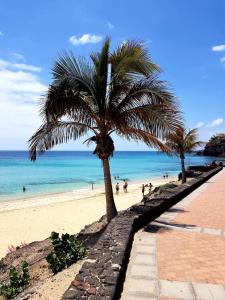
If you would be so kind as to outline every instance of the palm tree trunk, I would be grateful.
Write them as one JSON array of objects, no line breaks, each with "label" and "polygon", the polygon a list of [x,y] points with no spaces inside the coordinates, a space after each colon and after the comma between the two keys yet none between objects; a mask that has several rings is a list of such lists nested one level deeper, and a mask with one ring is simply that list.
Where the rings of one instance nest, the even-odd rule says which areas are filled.
[{"label": "palm tree trunk", "polygon": [[185,170],[184,157],[183,156],[179,157],[181,158],[181,163],[182,177],[182,184],[186,182],[186,175]]},{"label": "palm tree trunk", "polygon": [[114,201],[112,185],[111,178],[109,162],[108,158],[104,158],[103,160],[102,158],[104,176],[105,190],[106,204],[106,208],[107,220],[108,222],[114,217],[118,214],[117,213],[116,207]]}]

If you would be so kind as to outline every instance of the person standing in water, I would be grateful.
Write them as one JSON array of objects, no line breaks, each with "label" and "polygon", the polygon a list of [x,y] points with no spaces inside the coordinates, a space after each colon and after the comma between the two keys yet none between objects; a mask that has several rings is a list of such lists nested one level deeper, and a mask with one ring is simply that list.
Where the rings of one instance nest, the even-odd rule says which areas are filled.
[{"label": "person standing in water", "polygon": [[23,191],[24,193],[26,191],[26,187],[24,185],[22,189]]}]

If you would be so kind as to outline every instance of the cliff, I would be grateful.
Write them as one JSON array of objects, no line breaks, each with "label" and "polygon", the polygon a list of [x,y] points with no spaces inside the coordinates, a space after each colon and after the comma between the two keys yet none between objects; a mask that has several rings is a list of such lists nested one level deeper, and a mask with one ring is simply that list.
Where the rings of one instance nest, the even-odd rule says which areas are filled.
[{"label": "cliff", "polygon": [[222,134],[217,134],[213,136],[212,137],[206,145],[204,149],[204,155],[212,156],[216,156],[225,157],[225,134],[221,133]]}]

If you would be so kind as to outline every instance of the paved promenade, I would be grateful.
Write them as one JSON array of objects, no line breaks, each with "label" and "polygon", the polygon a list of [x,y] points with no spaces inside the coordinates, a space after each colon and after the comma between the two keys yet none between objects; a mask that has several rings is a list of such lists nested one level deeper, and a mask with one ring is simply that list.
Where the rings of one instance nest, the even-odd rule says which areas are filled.
[{"label": "paved promenade", "polygon": [[135,236],[125,282],[124,289],[121,300],[201,300],[225,300],[225,169],[212,178],[206,183],[142,230],[139,231]]}]

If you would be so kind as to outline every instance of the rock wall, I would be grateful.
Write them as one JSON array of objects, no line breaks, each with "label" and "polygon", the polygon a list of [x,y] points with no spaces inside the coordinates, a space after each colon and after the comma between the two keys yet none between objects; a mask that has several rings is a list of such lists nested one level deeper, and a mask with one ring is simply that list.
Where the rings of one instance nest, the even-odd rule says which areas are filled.
[{"label": "rock wall", "polygon": [[135,232],[156,218],[169,208],[174,205],[222,169],[220,166],[210,171],[204,173],[190,182],[179,186],[173,189],[173,192],[161,194],[152,199],[145,196],[144,201],[133,206],[125,211],[120,212],[108,225],[95,246],[90,250],[89,254],[80,271],[75,277],[69,288],[63,295],[62,300],[76,299],[97,300],[115,300],[120,298],[129,258],[131,248]]}]

